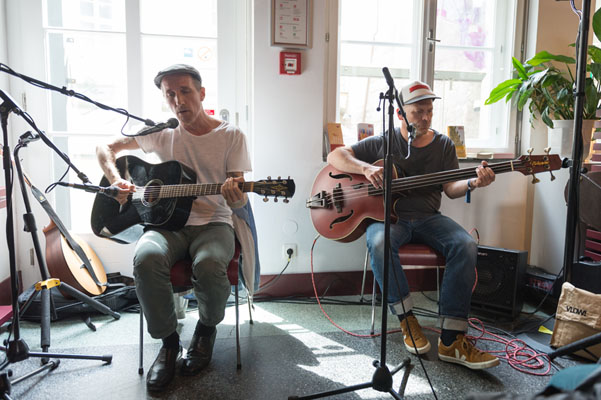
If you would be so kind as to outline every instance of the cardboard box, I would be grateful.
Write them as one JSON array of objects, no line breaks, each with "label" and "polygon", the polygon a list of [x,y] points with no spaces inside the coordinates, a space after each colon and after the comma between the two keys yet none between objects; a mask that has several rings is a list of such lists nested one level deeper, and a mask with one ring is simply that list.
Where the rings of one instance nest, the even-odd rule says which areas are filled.
[{"label": "cardboard box", "polygon": [[[556,313],[556,319],[550,345],[553,347],[561,347],[601,332],[601,295],[596,294],[577,288],[569,282],[565,282],[562,286],[562,291],[559,300]],[[594,354],[596,358],[583,351],[574,352],[574,354],[596,361],[601,357],[601,343],[587,348],[588,351]]]}]

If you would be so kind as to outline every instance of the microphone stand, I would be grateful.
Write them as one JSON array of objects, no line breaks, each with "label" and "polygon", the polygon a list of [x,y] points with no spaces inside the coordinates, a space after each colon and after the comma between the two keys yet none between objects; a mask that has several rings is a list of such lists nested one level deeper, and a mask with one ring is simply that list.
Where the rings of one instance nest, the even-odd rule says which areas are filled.
[{"label": "microphone stand", "polygon": [[60,88],[58,87],[17,72],[13,70],[5,64],[0,63],[0,72],[4,72],[19,78],[29,83],[34,86],[58,92],[66,96],[76,98],[90,103],[104,110],[114,111],[115,112],[137,120],[143,122],[149,126],[153,126],[157,124],[149,119],[144,119],[129,113],[127,110],[120,108],[115,108],[93,100],[86,96],[73,90],[70,90],[65,87]]},{"label": "microphone stand", "polygon": [[[394,101],[396,100],[400,109],[403,110],[391,76],[386,66],[383,71],[390,89],[384,94],[380,93],[380,101],[384,99],[384,109],[386,100],[388,100],[388,132],[383,126],[383,132],[387,132],[385,145],[384,180],[384,213],[385,217],[384,230],[384,261],[382,291],[382,302],[380,360],[374,360],[372,365],[376,368],[371,381],[334,390],[301,397],[291,395],[288,400],[304,400],[320,398],[368,388],[372,388],[377,391],[389,393],[394,399],[403,399],[405,389],[409,376],[411,364],[410,358],[406,358],[396,367],[391,371],[386,364],[388,302],[387,298],[388,292],[388,276],[391,252],[390,245],[390,228],[392,208],[392,170],[393,162],[392,155],[394,132]],[[404,368],[405,369],[398,394],[392,387],[394,374]]]},{"label": "microphone stand", "polygon": [[[120,315],[101,303],[89,297],[57,279],[49,277],[49,273],[40,249],[35,221],[24,185],[23,175],[17,152],[31,141],[37,139],[28,132],[21,137],[14,151],[15,164],[26,210],[24,217],[25,230],[31,233],[34,248],[42,280],[35,285],[36,290],[25,304],[25,309],[37,293],[41,292],[41,343],[42,352],[30,352],[27,344],[20,336],[18,292],[19,287],[15,253],[12,191],[13,185],[10,151],[8,137],[8,116],[12,112],[24,118],[49,145],[77,172],[79,177],[87,180],[86,176],[78,170],[68,161],[68,157],[58,150],[43,134],[37,127],[29,115],[21,110],[13,99],[7,94],[0,90],[0,121],[3,137],[3,165],[6,188],[6,205],[7,213],[6,230],[7,244],[9,253],[12,311],[12,317],[11,330],[13,339],[6,342],[4,346],[0,346],[0,350],[6,352],[6,360],[0,367],[0,398],[10,399],[11,385],[35,375],[47,369],[53,369],[59,366],[59,360],[49,362],[48,358],[58,358],[100,360],[108,364],[112,362],[112,355],[95,356],[87,355],[49,353],[48,349],[50,345],[50,308],[51,304],[50,289],[60,285],[65,292],[101,312],[119,319]],[[11,371],[3,371],[9,364],[19,362],[30,357],[41,357],[42,367],[20,378],[10,381]]]},{"label": "microphone stand", "polygon": [[[582,16],[579,24],[576,82],[573,143],[572,156],[572,162],[568,187],[567,213],[563,269],[564,267],[564,282],[572,281],[572,271],[574,264],[579,265],[574,259],[575,236],[579,214],[579,189],[583,149],[582,130],[582,119],[585,95],[584,91],[586,71],[587,49],[591,0],[583,0],[582,7]],[[601,332],[588,337],[563,346],[547,354],[551,360],[557,357],[572,353],[582,349],[601,343]]]}]

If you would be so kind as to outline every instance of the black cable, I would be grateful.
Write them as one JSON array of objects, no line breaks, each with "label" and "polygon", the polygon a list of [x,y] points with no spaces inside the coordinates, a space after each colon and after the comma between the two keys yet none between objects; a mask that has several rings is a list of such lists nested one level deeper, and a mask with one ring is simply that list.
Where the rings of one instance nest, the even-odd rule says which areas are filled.
[{"label": "black cable", "polygon": [[286,264],[279,274],[261,286],[259,288],[255,293],[255,295],[259,293],[260,291],[265,289],[271,286],[277,282],[280,279],[284,272],[288,267],[291,261],[292,256],[289,256]]}]

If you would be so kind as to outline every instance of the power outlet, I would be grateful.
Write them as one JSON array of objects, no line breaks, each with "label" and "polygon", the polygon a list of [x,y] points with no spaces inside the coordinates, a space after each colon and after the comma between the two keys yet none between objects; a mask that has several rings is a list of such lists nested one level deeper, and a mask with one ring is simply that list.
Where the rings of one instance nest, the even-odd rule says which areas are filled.
[{"label": "power outlet", "polygon": [[282,248],[282,255],[285,260],[287,260],[289,257],[288,250],[290,249],[292,250],[292,254],[289,258],[293,258],[297,256],[297,245],[295,244],[284,244]]}]

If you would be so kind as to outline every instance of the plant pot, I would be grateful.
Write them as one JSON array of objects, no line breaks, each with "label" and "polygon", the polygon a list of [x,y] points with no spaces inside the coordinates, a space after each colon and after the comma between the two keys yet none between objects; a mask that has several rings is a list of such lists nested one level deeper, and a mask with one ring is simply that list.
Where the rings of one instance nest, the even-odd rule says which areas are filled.
[{"label": "plant pot", "polygon": [[[553,120],[554,128],[548,128],[548,145],[551,149],[552,154],[558,154],[563,158],[565,157],[572,158],[572,153],[574,120]],[[583,120],[582,127],[583,146],[582,161],[584,162],[589,156],[594,125],[595,120]]]}]

